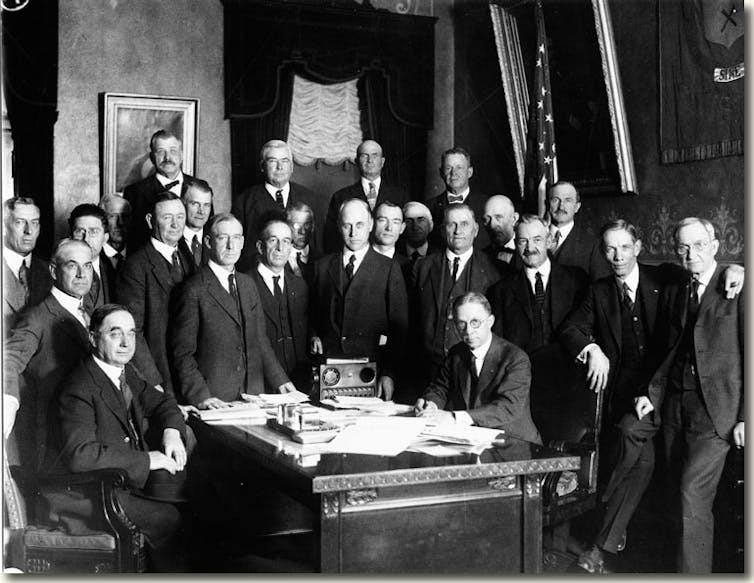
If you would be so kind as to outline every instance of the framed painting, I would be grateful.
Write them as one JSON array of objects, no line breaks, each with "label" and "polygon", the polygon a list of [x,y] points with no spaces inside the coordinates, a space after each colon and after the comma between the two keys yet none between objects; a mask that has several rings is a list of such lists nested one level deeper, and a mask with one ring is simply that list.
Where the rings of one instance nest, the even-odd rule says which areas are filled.
[{"label": "framed painting", "polygon": [[149,156],[149,139],[159,129],[168,130],[182,139],[183,153],[183,172],[194,175],[197,150],[197,133],[199,113],[199,99],[145,95],[113,93],[103,93],[102,98],[102,156],[101,160],[102,194],[122,192],[124,187],[154,173],[154,168]]},{"label": "framed painting", "polygon": [[[543,4],[549,51],[551,88],[558,159],[559,178],[573,183],[582,194],[598,194],[637,193],[637,188],[633,157],[618,66],[608,0],[545,0]],[[497,51],[521,190],[523,192],[527,124],[529,112],[529,85],[534,68],[536,35],[534,16],[535,0],[495,0],[490,6]]]}]

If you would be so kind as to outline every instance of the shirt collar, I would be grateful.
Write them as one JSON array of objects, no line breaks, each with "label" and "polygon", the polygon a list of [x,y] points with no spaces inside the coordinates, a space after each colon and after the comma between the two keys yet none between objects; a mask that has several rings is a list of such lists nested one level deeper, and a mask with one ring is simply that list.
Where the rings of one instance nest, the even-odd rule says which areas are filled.
[{"label": "shirt collar", "polygon": [[637,263],[632,271],[623,279],[616,277],[619,287],[623,288],[622,287],[623,283],[625,283],[635,299],[635,294],[638,288],[639,280],[639,268]]},{"label": "shirt collar", "polygon": [[178,182],[178,187],[182,187],[184,180],[184,176],[181,169],[179,170],[178,175],[173,179],[168,178],[161,174],[157,172],[155,175],[160,183],[164,186],[168,184],[177,180]]},{"label": "shirt collar", "polygon": [[486,342],[480,346],[475,349],[471,350],[471,352],[477,360],[483,361],[490,348],[492,339],[492,333]]},{"label": "shirt collar", "polygon": [[382,251],[377,248],[377,247],[373,245],[372,247],[374,251],[389,258],[393,259],[395,255],[396,250],[395,246],[386,251]]},{"label": "shirt collar", "polygon": [[355,263],[360,264],[364,258],[370,248],[370,245],[366,245],[361,249],[354,252],[344,247],[343,252],[343,262],[344,268],[349,260],[352,254],[356,256]]},{"label": "shirt collar", "polygon": [[559,226],[555,228],[561,232],[561,236],[560,240],[561,244],[568,236],[575,226],[575,222],[571,220],[571,222],[563,226]]},{"label": "shirt collar", "polygon": [[367,194],[369,191],[369,184],[370,182],[374,183],[376,191],[379,193],[381,182],[381,176],[380,176],[373,180],[370,180],[364,177],[361,177],[361,185],[364,193]]},{"label": "shirt collar", "polygon": [[51,289],[51,293],[64,309],[79,319],[80,315],[79,309],[83,304],[83,298],[77,298],[64,292],[54,285]]},{"label": "shirt collar", "polygon": [[460,263],[465,264],[471,256],[474,250],[473,246],[466,251],[460,254],[454,254],[451,250],[446,248],[445,254],[447,259],[452,262],[456,257],[460,257]]},{"label": "shirt collar", "polygon": [[189,243],[189,249],[191,243],[193,240],[194,236],[198,236],[200,244],[202,244],[202,240],[203,230],[195,231],[189,227],[185,225],[183,235],[184,239]]},{"label": "shirt collar", "polygon": [[177,246],[173,247],[153,237],[149,240],[157,252],[165,258],[168,262],[172,263],[172,259],[173,253],[177,250]]},{"label": "shirt collar", "polygon": [[512,252],[516,252],[515,236],[509,240],[503,247],[505,249],[511,250]]},{"label": "shirt collar", "polygon": [[30,252],[25,257],[3,245],[3,256],[10,270],[17,276],[20,270],[22,262],[25,262],[29,268],[30,266],[32,256]]},{"label": "shirt collar", "polygon": [[409,258],[413,255],[414,251],[418,251],[422,257],[427,255],[428,251],[428,241],[417,248],[412,247],[410,244],[406,243],[406,247],[407,255]]},{"label": "shirt collar", "polygon": [[300,249],[293,247],[292,250],[291,255],[289,258],[289,262],[296,260],[300,252],[302,261],[307,262],[310,252],[310,246],[308,243],[304,248]]},{"label": "shirt collar", "polygon": [[107,242],[105,242],[102,249],[107,257],[111,258],[117,254],[120,253],[124,259],[126,255],[126,248],[119,252]]},{"label": "shirt collar", "polygon": [[282,289],[284,282],[284,274],[285,270],[283,269],[280,273],[276,273],[267,266],[260,261],[257,266],[257,270],[262,277],[270,288],[274,283],[273,277],[281,276],[279,281]]},{"label": "shirt collar", "polygon": [[96,354],[92,354],[94,361],[101,369],[116,387],[120,388],[120,377],[124,369],[124,367],[109,364],[100,359]]},{"label": "shirt collar", "polygon": [[278,190],[281,190],[283,198],[286,199],[290,191],[290,182],[287,182],[282,188],[278,188],[268,183],[265,183],[265,188],[274,200]]},{"label": "shirt collar", "polygon": [[529,279],[533,281],[537,272],[541,273],[544,280],[548,280],[551,270],[551,262],[548,256],[543,264],[536,268],[525,267],[526,272]]},{"label": "shirt collar", "polygon": [[717,268],[717,262],[713,260],[713,262],[709,269],[703,273],[699,275],[698,281],[702,286],[708,287],[711,280]]},{"label": "shirt collar", "polygon": [[228,276],[231,274],[235,274],[235,267],[230,271],[226,269],[211,259],[209,259],[207,264],[219,281],[225,290],[229,292],[229,287]]},{"label": "shirt collar", "polygon": [[462,196],[463,198],[463,202],[466,202],[465,201],[468,196],[470,192],[470,186],[464,190],[459,193],[455,194],[453,194],[446,190],[446,201],[448,196]]}]

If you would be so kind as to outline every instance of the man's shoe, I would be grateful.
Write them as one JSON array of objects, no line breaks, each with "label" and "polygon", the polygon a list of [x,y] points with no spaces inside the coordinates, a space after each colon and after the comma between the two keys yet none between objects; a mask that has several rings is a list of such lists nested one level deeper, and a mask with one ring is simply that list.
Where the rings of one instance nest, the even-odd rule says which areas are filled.
[{"label": "man's shoe", "polygon": [[617,543],[616,552],[620,552],[624,550],[626,546],[627,537],[627,533],[624,532],[618,544]]},{"label": "man's shoe", "polygon": [[594,544],[591,549],[580,554],[577,561],[577,565],[589,573],[600,574],[608,574],[612,572],[606,568],[605,563],[604,556],[601,549]]}]

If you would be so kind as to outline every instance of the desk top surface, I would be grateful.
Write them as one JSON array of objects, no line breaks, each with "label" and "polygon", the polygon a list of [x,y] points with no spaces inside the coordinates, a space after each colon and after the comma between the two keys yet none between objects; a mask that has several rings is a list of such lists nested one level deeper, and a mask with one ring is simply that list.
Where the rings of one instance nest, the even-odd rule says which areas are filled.
[{"label": "desk top surface", "polygon": [[243,423],[218,425],[205,423],[193,417],[190,422],[200,440],[204,438],[227,445],[245,457],[271,470],[311,481],[312,492],[319,493],[362,488],[398,486],[411,484],[466,480],[551,472],[578,469],[580,462],[579,457],[507,436],[501,439],[480,453],[463,453],[442,458],[424,453],[405,451],[395,456],[334,453],[323,453],[317,444],[305,445],[297,443],[286,436],[264,425]]}]

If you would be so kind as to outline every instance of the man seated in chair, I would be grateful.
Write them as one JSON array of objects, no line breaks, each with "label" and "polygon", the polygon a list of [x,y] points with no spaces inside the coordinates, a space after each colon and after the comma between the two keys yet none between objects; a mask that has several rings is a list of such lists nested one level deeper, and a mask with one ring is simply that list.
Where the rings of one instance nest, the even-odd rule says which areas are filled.
[{"label": "man seated in chair", "polygon": [[529,397],[531,376],[529,359],[524,351],[491,332],[494,319],[488,300],[481,293],[469,292],[455,299],[453,306],[454,323],[463,341],[452,347],[439,373],[415,404],[415,415],[431,417],[437,422],[500,428],[513,437],[541,444],[540,435],[531,418]]},{"label": "man seated in chair", "polygon": [[[126,489],[118,490],[116,495],[125,514],[146,536],[148,554],[156,570],[172,570],[177,568],[174,538],[182,520],[178,508],[164,498],[177,498],[187,459],[186,428],[182,415],[173,397],[149,384],[130,363],[135,351],[135,324],[133,316],[126,307],[115,304],[106,304],[95,310],[91,318],[89,335],[92,351],[73,371],[60,387],[58,419],[62,461],[71,472],[84,472],[108,468],[122,469],[126,475]],[[151,435],[160,436],[160,444],[146,443]]]}]

